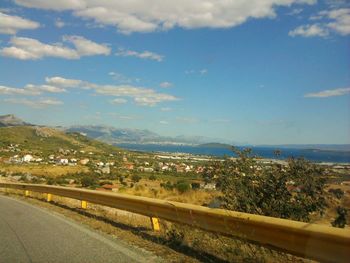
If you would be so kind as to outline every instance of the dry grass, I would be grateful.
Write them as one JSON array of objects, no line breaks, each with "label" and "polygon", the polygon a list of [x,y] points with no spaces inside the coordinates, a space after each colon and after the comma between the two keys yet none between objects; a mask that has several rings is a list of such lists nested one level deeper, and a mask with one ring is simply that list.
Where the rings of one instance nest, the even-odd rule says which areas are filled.
[{"label": "dry grass", "polygon": [[43,165],[45,164],[25,164],[21,165],[11,164],[1,164],[0,168],[0,172],[7,173],[30,173],[30,174],[35,176],[52,177],[57,177],[62,176],[68,174],[76,173],[87,172],[89,171],[87,167],[78,165],[76,166],[55,166],[51,164]]}]

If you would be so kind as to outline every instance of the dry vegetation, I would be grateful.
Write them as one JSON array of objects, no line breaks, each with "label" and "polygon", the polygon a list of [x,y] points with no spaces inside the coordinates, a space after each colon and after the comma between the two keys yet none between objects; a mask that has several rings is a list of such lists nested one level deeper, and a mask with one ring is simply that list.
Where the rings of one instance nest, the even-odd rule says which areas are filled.
[{"label": "dry vegetation", "polygon": [[68,174],[72,174],[84,172],[88,172],[90,170],[85,166],[57,166],[41,164],[33,164],[17,165],[7,164],[1,163],[0,168],[0,173],[20,173],[24,174],[28,173],[34,176],[45,177],[59,177]]}]

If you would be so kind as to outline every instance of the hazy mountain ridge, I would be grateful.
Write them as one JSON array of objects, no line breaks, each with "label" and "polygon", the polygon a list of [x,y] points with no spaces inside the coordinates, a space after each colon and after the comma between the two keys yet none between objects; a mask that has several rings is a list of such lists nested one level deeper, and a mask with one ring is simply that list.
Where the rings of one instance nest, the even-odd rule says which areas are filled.
[{"label": "hazy mountain ridge", "polygon": [[201,136],[187,136],[181,135],[174,137],[166,136],[162,136],[154,132],[148,130],[134,129],[128,129],[116,128],[108,126],[103,126],[86,125],[82,126],[73,126],[66,129],[66,131],[71,132],[79,132],[89,137],[113,144],[124,143],[152,144],[177,144],[196,145],[208,142],[212,140],[212,139]]},{"label": "hazy mountain ridge", "polygon": [[32,126],[32,124],[25,122],[19,118],[12,114],[8,114],[6,115],[1,115],[0,118],[0,127],[21,126]]}]

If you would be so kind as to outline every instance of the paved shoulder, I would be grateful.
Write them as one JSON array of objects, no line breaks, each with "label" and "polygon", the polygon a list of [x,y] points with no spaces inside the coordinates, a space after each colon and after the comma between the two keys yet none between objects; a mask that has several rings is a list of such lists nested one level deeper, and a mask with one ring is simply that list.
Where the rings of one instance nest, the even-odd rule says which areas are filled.
[{"label": "paved shoulder", "polygon": [[0,195],[0,263],[11,262],[92,262],[152,262],[157,261],[155,257],[139,249],[128,247],[123,242],[104,236],[85,227],[79,225],[61,216],[50,213],[44,210],[26,203],[7,197]]}]

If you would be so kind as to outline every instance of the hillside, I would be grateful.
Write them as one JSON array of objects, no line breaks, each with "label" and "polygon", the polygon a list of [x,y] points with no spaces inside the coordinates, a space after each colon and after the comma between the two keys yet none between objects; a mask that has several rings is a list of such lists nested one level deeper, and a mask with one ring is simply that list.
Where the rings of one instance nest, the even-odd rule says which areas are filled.
[{"label": "hillside", "polygon": [[48,153],[56,152],[60,149],[65,149],[63,150],[71,149],[79,151],[82,150],[86,151],[110,153],[111,152],[120,151],[117,147],[112,146],[89,138],[77,133],[66,133],[52,128],[32,126],[14,126],[10,127],[0,127],[0,148],[4,148],[11,144],[18,144],[18,147],[23,151],[39,152]]}]

